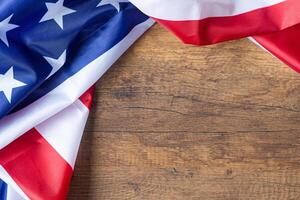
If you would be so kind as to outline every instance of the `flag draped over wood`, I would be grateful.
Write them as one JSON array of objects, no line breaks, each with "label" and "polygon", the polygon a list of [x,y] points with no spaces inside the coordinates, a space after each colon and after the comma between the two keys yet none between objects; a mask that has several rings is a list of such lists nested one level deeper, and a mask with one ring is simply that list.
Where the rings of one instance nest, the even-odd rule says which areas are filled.
[{"label": "flag draped over wood", "polygon": [[58,0],[51,1],[37,0],[20,1],[16,0],[0,1],[0,123],[0,185],[1,199],[62,199],[66,197],[79,145],[88,114],[92,99],[93,89],[90,89],[112,64],[128,49],[130,45],[152,25],[153,21],[128,2],[90,0],[86,1]]},{"label": "flag draped over wood", "polygon": [[270,52],[292,68],[300,72],[300,42],[296,39],[300,33],[300,2],[296,0],[144,0],[118,0],[27,0],[26,3],[18,0],[0,1],[0,191],[0,199],[62,199],[66,198],[81,138],[91,105],[93,97],[94,84],[126,50],[139,37],[156,21],[164,26],[186,43],[196,45],[207,45],[224,41],[248,37]]},{"label": "flag draped over wood", "polygon": [[300,71],[300,43],[297,38],[297,35],[300,35],[300,2],[297,0],[253,0],[249,1],[245,0],[175,0],[171,1],[167,0],[131,0],[138,8],[146,14],[151,17],[164,26],[180,38],[185,43],[197,45],[206,45],[229,40],[238,39],[255,35],[254,39],[269,51],[298,72]]}]

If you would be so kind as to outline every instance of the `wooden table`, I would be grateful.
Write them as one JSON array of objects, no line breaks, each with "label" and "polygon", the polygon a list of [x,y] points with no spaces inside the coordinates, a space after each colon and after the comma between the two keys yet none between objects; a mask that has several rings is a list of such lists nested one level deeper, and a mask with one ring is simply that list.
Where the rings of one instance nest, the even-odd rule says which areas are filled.
[{"label": "wooden table", "polygon": [[300,76],[273,57],[246,39],[203,47],[195,47],[181,44],[177,39],[158,25],[155,25],[124,55],[98,83],[94,105],[81,146],[68,199],[164,199],[203,199],[224,200],[247,199],[300,199]]}]

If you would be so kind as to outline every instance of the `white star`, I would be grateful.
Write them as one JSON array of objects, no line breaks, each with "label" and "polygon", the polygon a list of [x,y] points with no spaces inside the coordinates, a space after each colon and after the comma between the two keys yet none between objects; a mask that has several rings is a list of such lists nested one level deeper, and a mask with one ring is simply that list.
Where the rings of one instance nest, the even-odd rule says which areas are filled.
[{"label": "white star", "polygon": [[47,61],[52,67],[52,70],[46,79],[47,79],[59,70],[64,64],[66,60],[66,50],[58,57],[60,58],[56,59],[48,57],[44,57]]},{"label": "white star", "polygon": [[0,38],[8,47],[9,45],[7,38],[7,32],[19,26],[12,24],[9,23],[13,15],[11,15],[5,19],[4,20],[0,22]]},{"label": "white star", "polygon": [[4,94],[9,103],[11,103],[12,94],[12,90],[15,88],[27,85],[27,84],[24,83],[15,79],[14,78],[14,74],[13,67],[12,67],[4,74],[0,74],[0,92],[2,91]]},{"label": "white star", "polygon": [[120,11],[120,7],[119,2],[118,0],[103,0],[96,6],[98,7],[110,4],[111,5],[114,7],[115,7],[115,9],[119,12]]},{"label": "white star", "polygon": [[63,6],[64,2],[64,0],[59,0],[55,3],[46,3],[47,9],[49,10],[45,14],[40,21],[41,22],[43,22],[49,20],[55,20],[55,21],[63,30],[63,17],[66,15],[76,12],[76,11]]}]

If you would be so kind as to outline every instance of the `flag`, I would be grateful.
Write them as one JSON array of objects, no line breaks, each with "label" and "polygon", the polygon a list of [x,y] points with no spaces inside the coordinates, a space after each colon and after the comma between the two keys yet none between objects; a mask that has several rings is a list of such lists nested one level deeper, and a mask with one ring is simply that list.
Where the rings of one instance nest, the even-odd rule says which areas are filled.
[{"label": "flag", "polygon": [[[31,129],[21,136],[0,150],[0,175],[1,179],[6,181],[6,183],[10,183],[10,194],[16,193],[25,199],[64,199],[66,196],[80,142],[93,97],[93,92],[94,88],[92,87],[75,102],[63,110]],[[13,192],[14,190],[19,192]]]},{"label": "flag", "polygon": [[254,40],[258,43],[265,49],[271,53],[282,61],[296,71],[300,73],[300,42],[298,38],[300,34],[300,24],[291,27],[284,30],[272,33],[261,35],[253,37]]},{"label": "flag", "polygon": [[298,51],[300,44],[297,40],[300,30],[300,4],[298,0],[208,0],[130,0],[130,2],[123,0],[27,0],[26,4],[20,0],[0,1],[0,191],[0,199],[65,199],[67,194],[81,138],[91,105],[93,97],[94,84],[126,50],[139,37],[152,25],[154,20],[160,23],[180,38],[185,43],[197,45],[207,45],[225,41],[247,37],[252,37],[255,42],[294,69],[300,71],[300,56]]},{"label": "flag", "polygon": [[93,85],[122,54],[153,24],[153,20],[139,11],[136,7],[127,1],[107,0],[39,0],[27,0],[26,3],[18,0],[0,1],[0,180],[0,199],[64,199],[67,194],[80,142],[91,104],[93,93]]},{"label": "flag", "polygon": [[296,71],[300,72],[300,43],[297,37],[300,33],[300,2],[297,0],[253,0],[249,1],[245,0],[214,0],[210,1],[202,0],[175,0],[171,1],[167,0],[129,0],[134,4],[143,12],[154,19],[172,32],[177,36],[185,43],[196,45],[207,45],[230,40],[253,36],[253,39],[262,47],[271,53]]}]

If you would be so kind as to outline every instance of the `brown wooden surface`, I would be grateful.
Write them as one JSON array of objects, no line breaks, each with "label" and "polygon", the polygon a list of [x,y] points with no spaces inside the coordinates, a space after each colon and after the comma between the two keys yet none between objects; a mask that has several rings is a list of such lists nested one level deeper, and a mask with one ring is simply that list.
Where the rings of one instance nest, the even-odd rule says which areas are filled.
[{"label": "brown wooden surface", "polygon": [[210,199],[215,200],[256,199],[300,199],[300,76],[273,57],[245,39],[206,47],[195,47],[184,45],[156,24],[124,55],[98,83],[95,101],[81,146],[72,183],[69,199],[173,199]]}]

